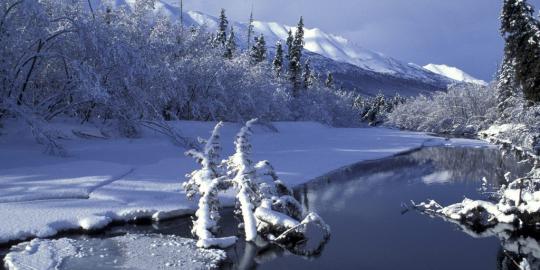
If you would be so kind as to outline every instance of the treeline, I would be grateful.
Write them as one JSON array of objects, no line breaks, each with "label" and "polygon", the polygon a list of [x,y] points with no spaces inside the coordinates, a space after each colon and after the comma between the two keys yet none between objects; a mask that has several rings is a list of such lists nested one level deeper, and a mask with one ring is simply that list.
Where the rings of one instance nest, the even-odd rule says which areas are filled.
[{"label": "treeline", "polygon": [[436,94],[430,97],[422,96],[409,100],[389,114],[387,124],[406,129],[460,135],[476,135],[481,131],[492,127],[489,133],[495,141],[509,142],[524,149],[540,153],[540,22],[534,15],[534,8],[525,0],[504,0],[500,19],[501,23],[500,32],[505,41],[504,58],[496,76],[496,81],[486,87],[474,85],[463,85],[454,87],[447,92]]},{"label": "treeline", "polygon": [[29,0],[8,0],[0,2],[0,122],[8,118],[23,118],[42,142],[49,143],[52,138],[47,131],[47,123],[59,117],[68,117],[81,121],[113,125],[122,136],[136,136],[142,124],[151,122],[153,126],[167,127],[166,120],[239,121],[258,117],[261,121],[292,120],[309,120],[341,126],[358,124],[358,112],[354,106],[355,95],[328,87],[312,73],[308,62],[302,59],[303,39],[303,20],[301,19],[295,33],[290,32],[286,50],[281,45],[281,56],[276,51],[276,59],[267,59],[264,36],[257,36],[248,50],[238,50],[234,29],[228,25],[224,10],[217,33],[210,33],[203,27],[186,27],[154,13],[154,0],[138,0],[129,7],[92,6],[86,1],[69,2],[54,0],[35,1]]}]

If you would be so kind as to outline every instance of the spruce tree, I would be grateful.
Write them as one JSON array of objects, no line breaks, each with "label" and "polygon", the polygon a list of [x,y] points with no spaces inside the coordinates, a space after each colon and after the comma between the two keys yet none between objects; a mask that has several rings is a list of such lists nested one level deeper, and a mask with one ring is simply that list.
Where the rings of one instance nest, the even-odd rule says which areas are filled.
[{"label": "spruce tree", "polygon": [[254,30],[253,21],[254,23],[253,14],[253,6],[250,15],[249,22],[247,30],[248,30],[247,37],[247,48],[250,48],[252,35],[254,34]]},{"label": "spruce tree", "polygon": [[233,59],[232,58],[236,50],[236,43],[234,31],[234,27],[232,26],[231,25],[230,32],[226,45],[225,52],[224,56],[229,59]]},{"label": "spruce tree", "polygon": [[184,26],[183,19],[183,0],[180,0],[180,23],[182,31],[183,31]]},{"label": "spruce tree", "polygon": [[287,50],[288,48],[287,56],[287,60],[291,61],[291,56],[293,48],[293,45],[294,37],[291,29],[289,29],[288,34],[288,36],[286,40]]},{"label": "spruce tree", "polygon": [[503,8],[501,16],[501,32],[505,42],[505,62],[512,61],[512,65],[515,70],[515,78],[521,87],[525,97],[529,101],[540,102],[540,24],[533,16],[534,11],[531,5],[525,0],[504,0]]},{"label": "spruce tree", "polygon": [[266,58],[266,43],[263,35],[261,34],[260,36],[255,38],[255,43],[253,47],[252,48],[250,56],[251,56],[251,60],[253,64],[257,64],[262,62],[267,59]]},{"label": "spruce tree", "polygon": [[227,41],[227,33],[226,33],[228,26],[229,23],[225,13],[225,9],[221,9],[221,13],[219,19],[219,24],[216,40],[217,43],[223,45],[224,47]]},{"label": "spruce tree", "polygon": [[303,87],[307,89],[308,88],[309,88],[313,85],[314,77],[312,73],[310,62],[310,61],[308,58],[305,62],[303,71],[302,75],[303,83]]},{"label": "spruce tree", "polygon": [[497,103],[498,101],[497,107],[500,119],[506,119],[512,116],[510,114],[507,110],[515,104],[512,104],[515,99],[518,95],[519,90],[519,86],[515,80],[515,74],[514,61],[505,57],[502,64],[499,69],[497,75]]},{"label": "spruce tree", "polygon": [[302,73],[301,62],[302,52],[304,44],[304,31],[303,26],[304,28],[303,18],[301,17],[299,22],[297,26],[296,32],[289,51],[289,78],[291,82],[293,90],[293,96],[297,97],[300,86],[301,86],[300,79]]},{"label": "spruce tree", "polygon": [[333,88],[334,86],[334,80],[333,73],[329,72],[327,74],[327,78],[325,82],[325,86],[329,88]]},{"label": "spruce tree", "polygon": [[283,66],[283,50],[282,46],[281,41],[278,41],[276,44],[276,53],[274,59],[272,63],[273,65],[273,69],[275,73],[276,77],[280,77],[282,72]]}]

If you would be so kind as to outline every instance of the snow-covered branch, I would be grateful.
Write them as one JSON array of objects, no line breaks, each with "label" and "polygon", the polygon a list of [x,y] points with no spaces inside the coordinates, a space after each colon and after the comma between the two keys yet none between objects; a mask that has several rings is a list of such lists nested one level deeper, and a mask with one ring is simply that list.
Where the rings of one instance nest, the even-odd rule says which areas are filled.
[{"label": "snow-covered branch", "polygon": [[202,151],[191,150],[186,153],[195,158],[202,168],[188,175],[189,180],[184,185],[188,198],[192,198],[197,195],[200,197],[193,233],[199,238],[201,247],[206,247],[213,243],[214,235],[219,217],[218,209],[219,203],[218,192],[227,190],[231,185],[236,193],[237,208],[235,213],[241,216],[242,226],[247,241],[255,241],[261,237],[266,240],[273,241],[285,242],[300,238],[306,238],[305,229],[312,224],[319,228],[325,239],[330,235],[330,229],[317,214],[308,212],[293,196],[292,191],[278,177],[269,161],[262,161],[255,164],[251,159],[252,147],[250,140],[253,133],[253,126],[257,120],[253,119],[247,122],[239,131],[235,140],[235,153],[224,161],[218,162],[220,146],[218,142],[221,123],[217,125]]}]

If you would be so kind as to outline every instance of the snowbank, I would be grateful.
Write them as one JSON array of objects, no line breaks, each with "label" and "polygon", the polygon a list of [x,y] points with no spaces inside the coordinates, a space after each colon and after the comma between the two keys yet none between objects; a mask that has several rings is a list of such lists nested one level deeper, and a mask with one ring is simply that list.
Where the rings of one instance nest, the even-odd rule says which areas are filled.
[{"label": "snowbank", "polygon": [[[158,220],[193,213],[197,205],[187,200],[181,184],[185,179],[184,175],[194,170],[197,166],[190,158],[183,155],[184,149],[176,147],[161,135],[146,130],[140,139],[83,139],[74,135],[72,130],[79,130],[81,126],[62,123],[53,125],[63,133],[63,142],[69,154],[68,158],[53,157],[42,154],[40,146],[16,123],[8,123],[0,137],[0,217],[0,243],[12,240],[50,236],[62,230],[83,228],[87,230],[99,229],[116,220],[127,221],[142,218],[151,218]],[[424,145],[468,145],[485,146],[483,142],[464,140],[447,140],[418,133],[379,128],[331,128],[312,122],[283,122],[274,124],[279,132],[273,132],[267,127],[255,126],[252,143],[254,148],[253,160],[268,160],[277,168],[279,177],[290,186],[298,185],[338,168],[364,160],[378,159],[420,147]],[[215,123],[195,122],[178,122],[177,125],[187,137],[208,137]],[[224,156],[233,153],[233,138],[240,126],[236,124],[225,124],[222,133]],[[224,198],[231,205],[234,197]],[[84,126],[86,132],[92,132],[92,127]]]},{"label": "snowbank", "polygon": [[56,240],[48,240],[36,239],[26,243],[22,243],[12,248],[10,253],[4,258],[5,266],[9,269],[38,269],[42,270],[57,269],[76,269],[80,266],[88,267],[92,265],[98,268],[147,269],[162,269],[166,268],[177,269],[215,269],[227,257],[223,250],[207,249],[197,249],[194,240],[182,238],[177,236],[151,235],[127,235],[106,239],[86,239],[76,240],[64,238]]}]

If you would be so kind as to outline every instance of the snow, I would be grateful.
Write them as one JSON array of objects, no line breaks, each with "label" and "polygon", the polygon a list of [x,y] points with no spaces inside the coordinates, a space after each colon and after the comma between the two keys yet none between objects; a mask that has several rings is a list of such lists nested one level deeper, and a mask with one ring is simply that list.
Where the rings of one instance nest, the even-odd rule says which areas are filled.
[{"label": "snow", "polygon": [[[379,73],[394,75],[407,78],[425,81],[434,79],[433,73],[429,72],[415,64],[405,63],[383,54],[363,47],[356,44],[341,36],[327,33],[318,28],[313,28],[305,27],[305,50],[318,54],[338,62],[347,63],[368,70]],[[276,22],[266,22],[254,20],[253,24],[253,28],[255,35],[263,34],[269,47],[273,47],[280,39],[284,45],[289,29],[295,30],[295,26],[290,26]],[[218,18],[199,11],[185,11],[183,15],[184,25],[204,26],[210,31],[216,31],[219,25]],[[178,1],[164,0],[157,0],[155,7],[155,13],[176,20],[180,20],[180,10],[178,6]],[[236,22],[229,20],[237,33],[247,33],[248,22]],[[126,5],[131,6],[135,3],[132,1],[125,2],[120,0],[114,5],[119,6]],[[248,46],[243,34],[239,38],[239,45],[243,47]],[[97,0],[97,2],[105,2],[108,0]]]},{"label": "snow", "polygon": [[472,83],[486,86],[488,83],[482,80],[478,79],[455,67],[445,65],[429,64],[424,66],[424,68],[432,72],[449,78],[461,82]]},{"label": "snow", "polygon": [[82,239],[78,240],[63,238],[57,240],[41,239],[35,239],[30,242],[22,243],[12,248],[10,253],[4,259],[7,268],[12,270],[19,269],[38,269],[42,270],[57,269],[78,269],[83,266],[85,270],[90,266],[98,268],[147,269],[215,269],[227,257],[223,250],[199,249],[195,246],[195,241],[175,236],[151,235],[128,235],[105,239]]},{"label": "snow", "polygon": [[285,229],[290,229],[295,227],[299,225],[299,222],[292,218],[284,214],[274,211],[269,208],[263,207],[258,207],[254,213],[255,217],[259,220],[275,226],[281,227]]},{"label": "snow", "polygon": [[7,268],[14,270],[21,269],[19,270],[28,269],[41,269],[45,270],[50,269],[58,269],[64,258],[76,255],[76,249],[72,244],[72,239],[47,240],[35,239],[30,242],[17,245],[13,250],[17,251],[7,254],[4,260]]},{"label": "snow", "polygon": [[[192,159],[183,155],[184,149],[176,147],[164,136],[145,129],[140,139],[84,139],[71,134],[71,130],[81,126],[67,122],[50,124],[62,132],[66,139],[60,141],[68,151],[69,156],[64,158],[43,155],[41,146],[36,144],[20,122],[7,122],[0,140],[0,216],[0,243],[33,237],[43,237],[55,235],[61,230],[82,228],[86,230],[99,229],[114,221],[127,221],[142,218],[158,220],[194,213],[196,202],[187,200],[181,184],[185,179],[184,175],[196,169],[197,165]],[[336,169],[364,160],[378,159],[420,147],[427,142],[431,145],[469,145],[486,146],[485,142],[466,140],[447,140],[419,133],[380,128],[332,128],[312,122],[280,122],[274,124],[279,132],[274,132],[265,127],[256,126],[252,137],[253,151],[252,160],[269,160],[276,169],[279,177],[289,186],[298,185]],[[181,121],[173,124],[187,136],[208,137],[215,124],[211,122],[193,122]],[[241,126],[227,122],[222,129],[223,157],[234,152],[233,138]],[[233,206],[234,197],[230,193],[221,201]],[[86,129],[94,129],[89,124]]]}]

